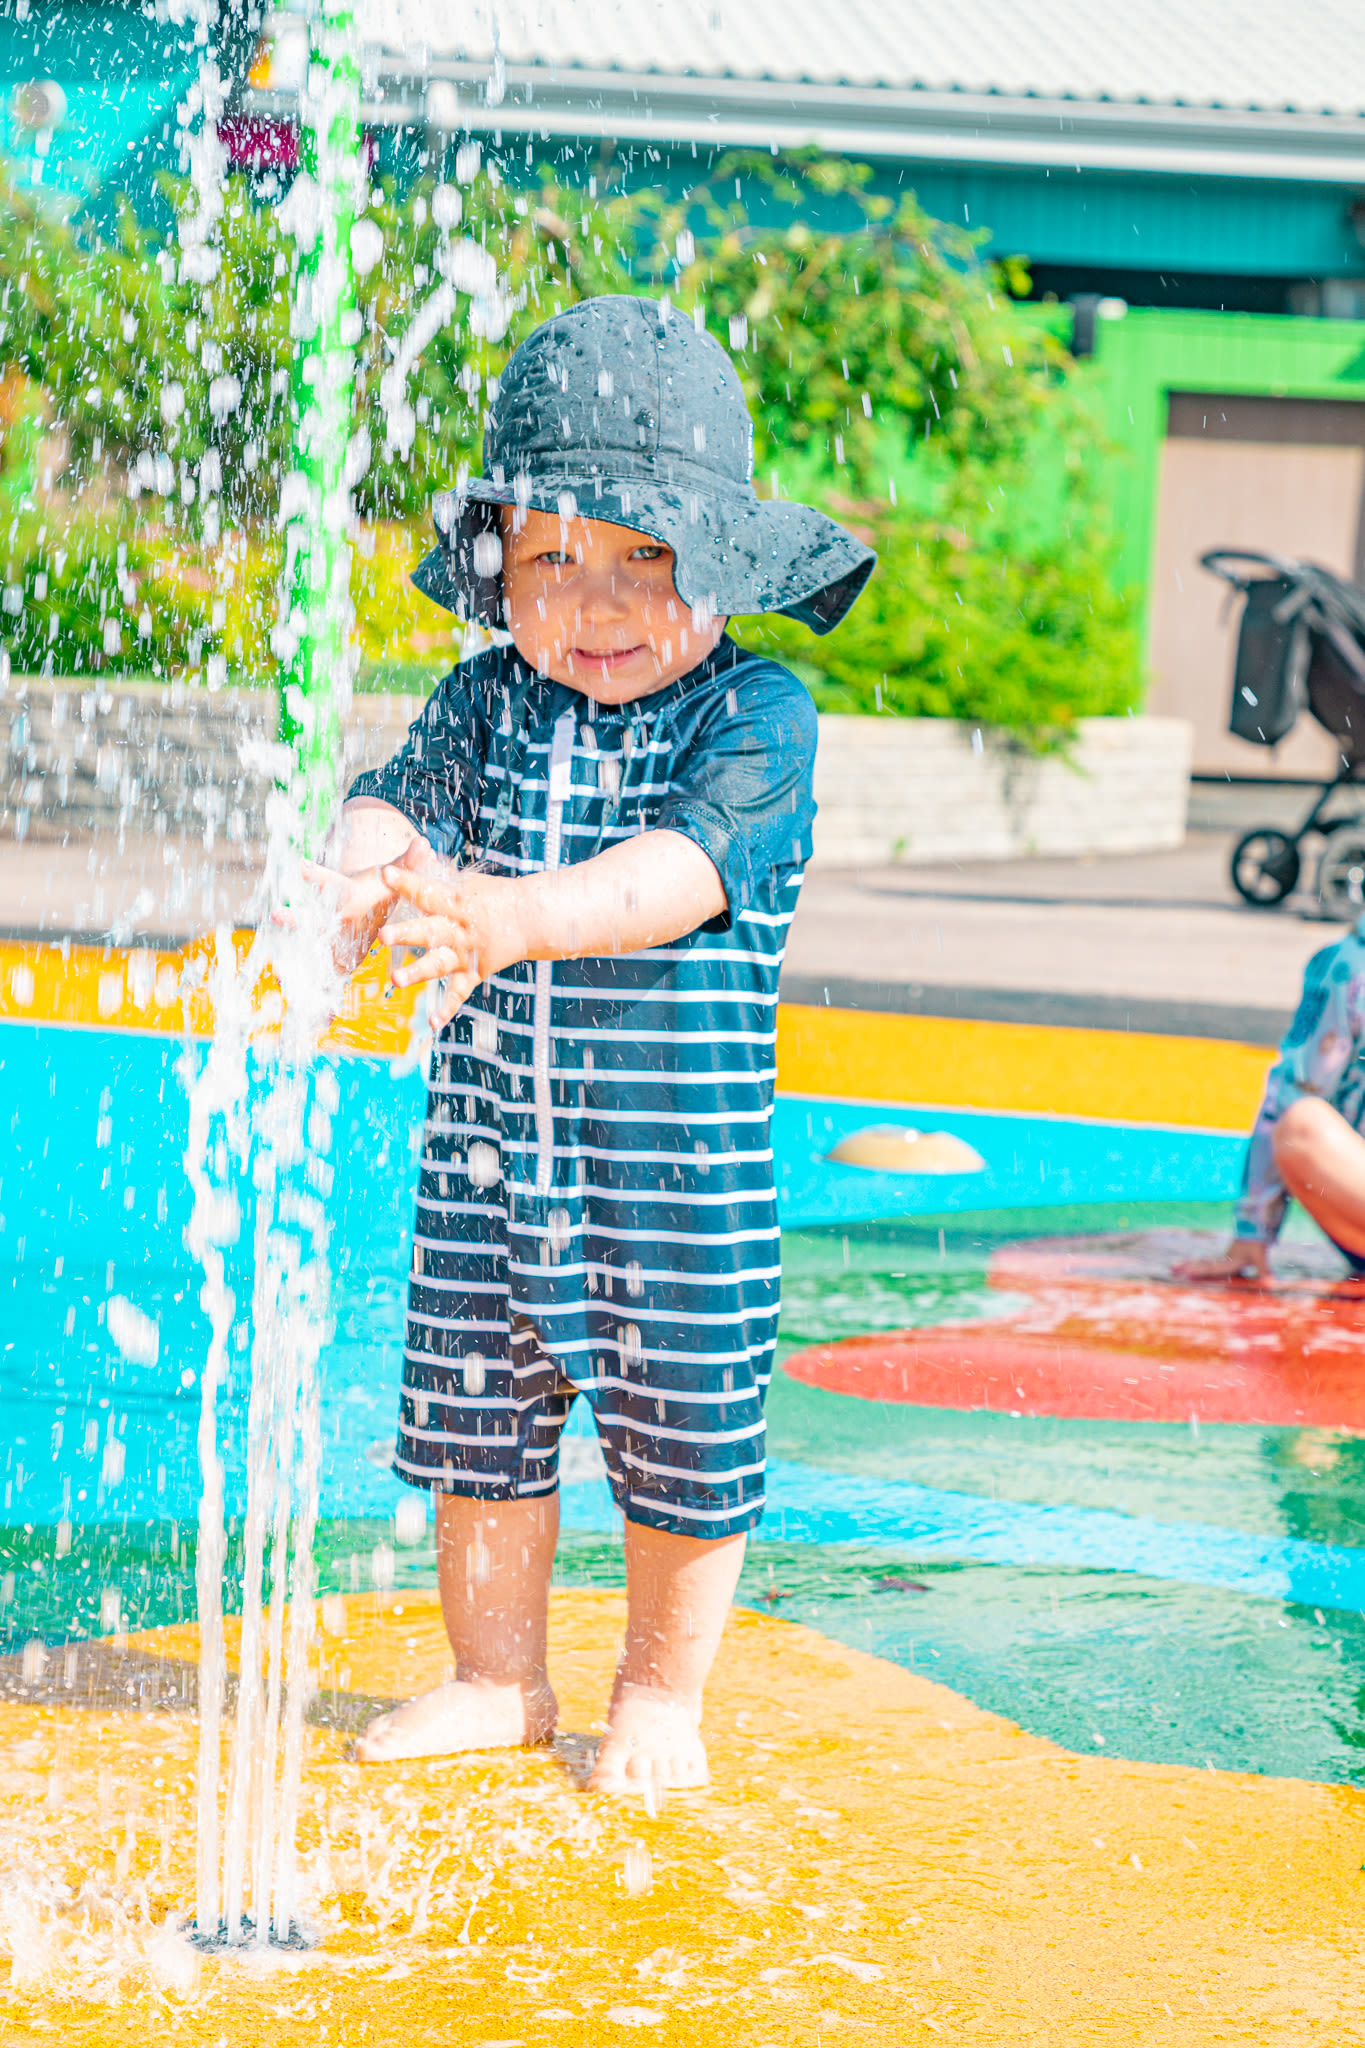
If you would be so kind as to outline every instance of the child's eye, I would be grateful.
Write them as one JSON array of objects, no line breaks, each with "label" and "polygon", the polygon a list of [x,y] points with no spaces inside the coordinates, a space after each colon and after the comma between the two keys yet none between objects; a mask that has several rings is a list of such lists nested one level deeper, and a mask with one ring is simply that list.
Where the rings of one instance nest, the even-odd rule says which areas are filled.
[{"label": "child's eye", "polygon": [[633,551],[633,559],[654,560],[662,559],[668,551],[664,546],[657,544],[645,544]]},{"label": "child's eye", "polygon": [[569,564],[572,558],[568,552],[561,550],[543,552],[536,557],[537,563],[550,566],[561,566]]}]

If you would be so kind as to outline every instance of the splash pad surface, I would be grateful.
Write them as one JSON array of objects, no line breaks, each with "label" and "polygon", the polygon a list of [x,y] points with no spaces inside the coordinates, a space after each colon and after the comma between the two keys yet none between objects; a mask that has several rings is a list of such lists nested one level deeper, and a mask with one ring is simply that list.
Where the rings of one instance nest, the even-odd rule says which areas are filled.
[{"label": "splash pad surface", "polygon": [[[1240,1150],[1225,1047],[1214,1048],[1178,1122],[1133,1039],[979,1025],[970,1071],[1000,1079],[971,1100],[933,1019],[870,1019],[861,1058],[857,1019],[786,1012],[775,1136],[784,1218],[783,1359],[769,1402],[772,1502],[711,1703],[717,1789],[650,1820],[575,1789],[582,1751],[361,1771],[345,1761],[346,1730],[443,1669],[430,1530],[397,1529],[387,1460],[398,1369],[417,1072],[400,1067],[407,1022],[372,1003],[344,1027],[332,1197],[336,1330],[324,1361],[319,1591],[348,1601],[345,1641],[325,1639],[324,1722],[310,1733],[305,1840],[325,1935],[321,1955],[261,1974],[205,1959],[193,1998],[174,1990],[182,1950],[153,1951],[152,1920],[190,1900],[183,1782],[192,1750],[193,1378],[204,1344],[198,1277],[183,1253],[181,1030],[203,1025],[155,964],[97,948],[70,982],[36,975],[25,1015],[6,973],[0,1051],[18,1158],[3,1187],[8,1411],[0,1710],[15,1760],[7,1831],[17,1871],[41,1847],[54,1884],[93,1871],[84,1905],[39,1892],[38,1934],[125,2003],[60,2008],[68,2039],[110,2042],[161,2013],[183,2039],[458,2040],[747,2039],[782,2043],[862,2025],[885,2038],[1048,2039],[1197,2038],[1211,2011],[1222,2039],[1306,2041],[1358,1996],[1346,1927],[1363,1847],[1355,1785],[1365,1733],[1365,1477],[1351,1404],[1360,1297],[1322,1246],[1291,1246],[1272,1295],[1171,1288],[1161,1259],[1220,1241]],[[622,1552],[594,1441],[575,1419],[566,1448],[556,1654],[568,1729],[589,1733],[605,1696]],[[978,1173],[938,1177],[868,1172],[828,1159],[845,1134],[890,1120],[960,1135],[986,1162]],[[13,2039],[53,2015],[52,1982],[20,1971],[9,1996]],[[156,1355],[130,1360],[110,1334],[113,1299],[131,1302],[158,1330]],[[983,1357],[1013,1372],[1021,1343],[1036,1375],[1021,1396],[981,1401]],[[1247,1047],[1235,1082],[1249,1098],[1266,1057]],[[25,1675],[24,1644],[47,1642],[46,1676]],[[1202,1372],[1220,1400],[1185,1406],[1190,1376]],[[95,1660],[64,1687],[64,1644]],[[1227,1372],[1230,1341],[1255,1365]]]},{"label": "splash pad surface", "polygon": [[1343,1276],[1341,1260],[1325,1247],[1293,1246],[1279,1254],[1275,1276],[1268,1288],[1182,1283],[1172,1276],[1175,1265],[1207,1251],[1207,1240],[1177,1230],[1016,1243],[994,1252],[988,1284],[1016,1298],[988,1322],[852,1337],[786,1359],[785,1370],[794,1378],[859,1398],[939,1407],[1102,1420],[1320,1426],[1365,1431],[1365,1282]]},{"label": "splash pad surface", "polygon": [[[0,1786],[11,1886],[5,1902],[11,1939],[30,1912],[30,1945],[4,1996],[6,2040],[100,2045],[145,2039],[149,2025],[187,2043],[405,2044],[415,2040],[584,2045],[637,2038],[695,2048],[724,2037],[782,2045],[839,2037],[1096,2042],[1307,2041],[1329,2026],[1348,2039],[1365,1987],[1357,1934],[1365,1804],[1354,1790],[1070,1755],[920,1677],[768,1616],[737,1615],[711,1685],[713,1789],[671,1800],[657,1816],[576,1789],[624,1617],[619,1597],[582,1590],[556,1596],[550,1652],[567,1732],[555,1750],[363,1769],[346,1760],[344,1735],[323,1726],[310,1734],[301,1828],[307,1904],[324,1939],[319,1952],[264,1965],[198,1958],[149,1923],[184,1896],[191,1850],[177,1824],[191,1774],[191,1718],[0,1707],[11,1767]],[[323,1652],[357,1692],[392,1697],[442,1677],[448,1655],[434,1601],[406,1596],[354,1599]],[[180,1661],[194,1649],[191,1630],[144,1635],[139,1648]],[[39,1916],[30,1907],[66,1886],[78,1894]],[[76,1999],[62,1985],[76,1973],[97,1995]]]}]

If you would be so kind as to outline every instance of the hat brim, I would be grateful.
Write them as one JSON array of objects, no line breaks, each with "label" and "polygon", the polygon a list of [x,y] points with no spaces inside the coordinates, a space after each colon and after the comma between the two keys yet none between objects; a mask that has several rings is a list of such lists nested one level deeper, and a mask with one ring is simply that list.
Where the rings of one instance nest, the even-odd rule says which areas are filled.
[{"label": "hat brim", "polygon": [[674,556],[674,581],[680,600],[717,618],[767,613],[787,614],[823,635],[839,624],[868,580],[876,561],[875,552],[822,512],[802,504],[759,499],[751,489],[695,491],[649,479],[596,477],[575,487],[561,481],[517,487],[473,478],[457,493],[442,494],[433,507],[441,543],[415,569],[412,580],[425,595],[463,619],[494,627],[503,624],[501,571],[477,560],[476,540],[496,526],[496,508],[512,505],[626,526],[670,547]]}]

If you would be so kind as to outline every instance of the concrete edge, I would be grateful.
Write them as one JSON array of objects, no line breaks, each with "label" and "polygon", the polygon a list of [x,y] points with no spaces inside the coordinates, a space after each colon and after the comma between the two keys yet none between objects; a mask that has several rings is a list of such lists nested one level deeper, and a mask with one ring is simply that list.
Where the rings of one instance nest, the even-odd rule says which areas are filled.
[{"label": "concrete edge", "polygon": [[1183,1036],[1270,1047],[1277,1046],[1291,1022],[1291,1010],[1134,998],[1097,994],[877,982],[868,980],[783,974],[780,999],[786,1003],[953,1019]]}]

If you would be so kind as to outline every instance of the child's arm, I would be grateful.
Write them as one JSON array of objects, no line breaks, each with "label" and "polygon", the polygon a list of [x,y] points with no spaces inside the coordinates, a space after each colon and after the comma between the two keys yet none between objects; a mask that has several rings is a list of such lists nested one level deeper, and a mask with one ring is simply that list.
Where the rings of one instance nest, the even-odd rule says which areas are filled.
[{"label": "child's arm", "polygon": [[1291,1104],[1308,1095],[1332,1102],[1345,1072],[1357,1054],[1365,1027],[1360,978],[1343,965],[1341,944],[1324,949],[1309,962],[1296,1015],[1268,1078],[1265,1094],[1248,1141],[1241,1189],[1236,1206],[1236,1234],[1225,1252],[1217,1258],[1189,1262],[1177,1270],[1182,1278],[1207,1279],[1267,1276],[1269,1252],[1282,1227],[1289,1197],[1275,1156],[1275,1127]]},{"label": "child's arm", "polygon": [[727,900],[717,867],[698,844],[681,832],[654,829],[571,866],[509,879],[443,863],[387,865],[380,870],[383,888],[412,905],[418,916],[388,921],[377,935],[384,943],[426,949],[393,973],[396,985],[443,979],[446,987],[435,1016],[439,1024],[450,1019],[480,982],[519,960],[558,959],[625,954],[668,943],[724,912]]}]

